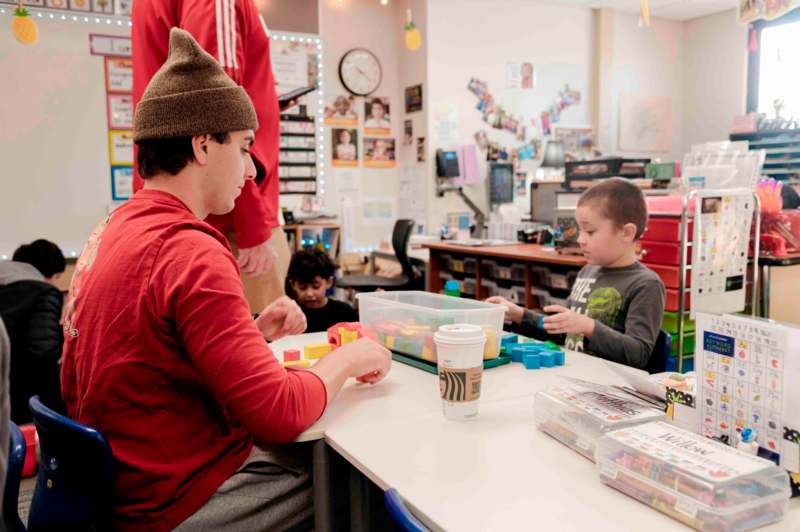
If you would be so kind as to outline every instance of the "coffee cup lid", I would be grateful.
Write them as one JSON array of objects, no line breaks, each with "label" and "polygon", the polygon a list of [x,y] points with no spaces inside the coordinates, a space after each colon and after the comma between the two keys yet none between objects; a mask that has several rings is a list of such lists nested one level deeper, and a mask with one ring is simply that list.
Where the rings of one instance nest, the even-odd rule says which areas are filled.
[{"label": "coffee cup lid", "polygon": [[486,336],[481,326],[470,324],[453,324],[440,326],[433,339],[437,342],[455,344],[469,344],[482,343],[486,341]]}]

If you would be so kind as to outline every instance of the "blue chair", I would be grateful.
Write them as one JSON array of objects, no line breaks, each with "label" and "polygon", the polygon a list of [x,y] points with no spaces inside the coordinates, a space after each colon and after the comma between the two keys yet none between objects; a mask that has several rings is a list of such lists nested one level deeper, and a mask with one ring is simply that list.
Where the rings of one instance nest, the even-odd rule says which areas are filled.
[{"label": "blue chair", "polygon": [[664,330],[660,330],[658,335],[650,359],[644,369],[652,374],[668,371],[668,366],[667,366],[670,355],[672,343],[672,336]]},{"label": "blue chair", "polygon": [[422,524],[407,508],[395,488],[390,488],[384,492],[385,503],[388,511],[393,521],[399,528],[405,532],[429,532],[429,529]]},{"label": "blue chair", "polygon": [[16,424],[9,420],[10,432],[10,441],[7,472],[5,482],[5,490],[3,494],[2,511],[3,524],[8,532],[25,532],[26,528],[19,516],[18,505],[19,491],[26,454],[26,444],[22,432]]},{"label": "blue chair", "polygon": [[29,400],[29,406],[38,434],[41,453],[40,468],[31,504],[28,526],[29,532],[38,532],[62,530],[105,530],[110,528],[110,512],[113,493],[113,459],[110,447],[105,437],[98,431],[80,424],[44,406],[37,395]]}]

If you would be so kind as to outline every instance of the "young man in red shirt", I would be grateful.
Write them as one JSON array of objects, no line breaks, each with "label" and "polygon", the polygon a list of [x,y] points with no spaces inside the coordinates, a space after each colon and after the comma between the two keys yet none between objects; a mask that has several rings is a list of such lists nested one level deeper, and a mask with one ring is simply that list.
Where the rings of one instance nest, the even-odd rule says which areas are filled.
[{"label": "young man in red shirt", "polygon": [[255,170],[250,154],[257,118],[249,97],[184,30],[171,30],[169,58],[150,82],[134,115],[134,139],[139,146],[137,163],[145,186],[94,230],[79,258],[64,313],[65,342],[62,371],[62,392],[71,418],[100,430],[108,437],[117,466],[113,527],[120,530],[279,530],[305,523],[312,515],[309,470],[283,443],[290,442],[317,419],[350,376],[371,384],[380,381],[390,369],[390,353],[376,343],[364,339],[332,352],[307,371],[284,371],[264,341],[304,331],[306,322],[298,306],[285,297],[268,306],[255,322],[251,317],[234,259],[224,235],[202,220],[209,214],[226,214]]},{"label": "young man in red shirt", "polygon": [[[253,312],[257,312],[283,294],[285,278],[291,256],[286,237],[279,220],[279,179],[278,172],[280,112],[270,57],[270,42],[263,19],[252,0],[136,0],[132,10],[133,85],[134,104],[138,104],[149,81],[167,57],[169,34],[171,27],[180,27],[191,34],[205,51],[214,57],[232,79],[246,90],[253,103],[260,126],[251,151],[257,170],[255,179],[247,181],[231,212],[224,215],[211,215],[206,221],[229,238],[238,256],[246,295]],[[135,173],[134,190],[141,189],[142,179]]]}]

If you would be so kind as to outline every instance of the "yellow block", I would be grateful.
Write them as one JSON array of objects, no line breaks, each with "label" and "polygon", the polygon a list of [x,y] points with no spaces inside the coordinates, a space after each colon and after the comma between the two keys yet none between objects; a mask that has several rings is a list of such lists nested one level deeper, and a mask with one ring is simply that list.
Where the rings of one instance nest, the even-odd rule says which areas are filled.
[{"label": "yellow block", "polygon": [[497,343],[497,334],[493,328],[485,328],[484,330],[486,337],[486,344],[484,354],[484,359],[492,359],[496,358],[499,354]]},{"label": "yellow block", "polygon": [[291,361],[283,362],[283,367],[286,368],[292,367],[299,368],[308,368],[312,366],[311,360],[295,360]]},{"label": "yellow block", "polygon": [[387,335],[385,338],[385,346],[390,350],[394,348],[394,344],[395,338],[394,336]]},{"label": "yellow block", "polygon": [[317,359],[321,358],[332,351],[332,346],[328,343],[322,343],[318,344],[309,344],[304,346],[304,357],[307,359]]},{"label": "yellow block", "polygon": [[340,328],[340,333],[341,345],[346,345],[357,340],[358,340],[358,331],[352,331]]},{"label": "yellow block", "polygon": [[427,346],[423,346],[422,353],[422,358],[425,360],[431,361],[435,361],[434,353],[433,352],[431,348],[426,345]]}]

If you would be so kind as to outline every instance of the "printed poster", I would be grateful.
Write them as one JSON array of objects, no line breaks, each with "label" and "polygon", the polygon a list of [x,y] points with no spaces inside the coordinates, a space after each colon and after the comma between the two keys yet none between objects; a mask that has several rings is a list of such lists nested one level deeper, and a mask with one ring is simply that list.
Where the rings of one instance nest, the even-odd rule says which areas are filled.
[{"label": "printed poster", "polygon": [[133,135],[132,131],[112,130],[108,132],[110,161],[111,166],[116,166],[133,165],[134,160],[133,153]]},{"label": "printed poster", "polygon": [[106,88],[107,92],[115,92],[130,93],[132,90],[132,59],[119,57],[105,57]]},{"label": "printed poster", "polygon": [[110,130],[133,129],[133,99],[131,95],[119,94],[113,94],[109,93],[107,97],[108,126]]}]

